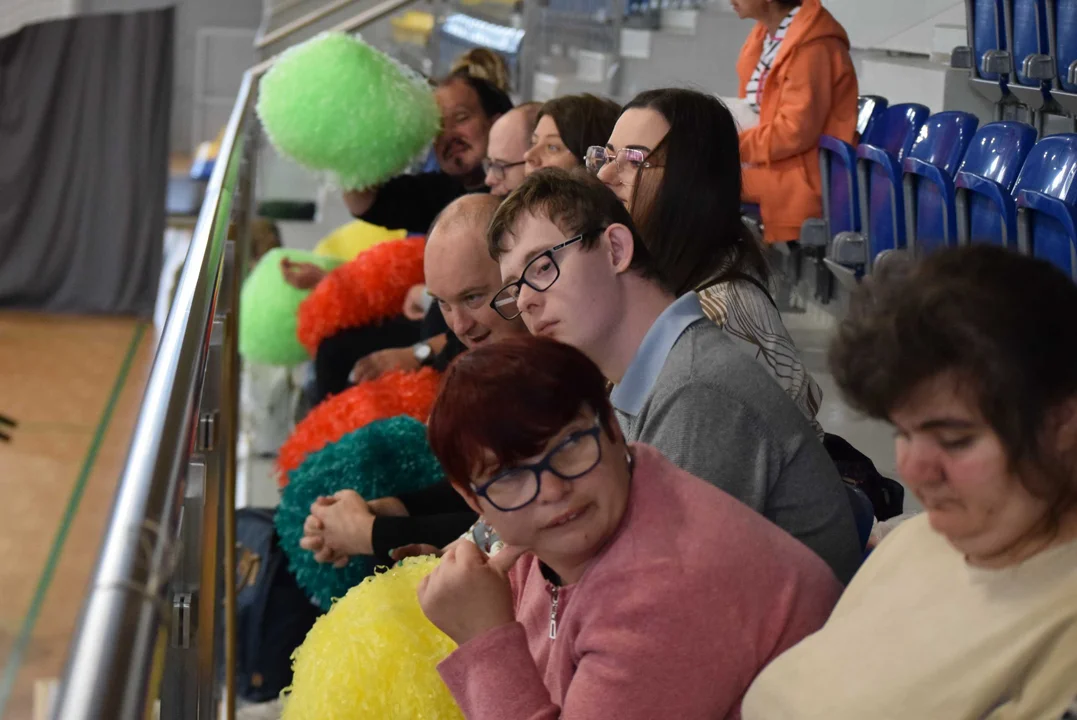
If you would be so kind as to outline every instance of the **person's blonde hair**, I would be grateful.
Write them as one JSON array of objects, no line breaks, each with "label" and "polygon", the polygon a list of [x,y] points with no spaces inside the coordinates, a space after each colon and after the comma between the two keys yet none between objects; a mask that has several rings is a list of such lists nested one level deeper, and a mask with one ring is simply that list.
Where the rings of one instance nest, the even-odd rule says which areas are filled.
[{"label": "person's blonde hair", "polygon": [[486,48],[474,48],[460,55],[454,62],[450,70],[450,75],[465,73],[470,76],[486,80],[507,94],[511,90],[507,64],[501,55]]}]

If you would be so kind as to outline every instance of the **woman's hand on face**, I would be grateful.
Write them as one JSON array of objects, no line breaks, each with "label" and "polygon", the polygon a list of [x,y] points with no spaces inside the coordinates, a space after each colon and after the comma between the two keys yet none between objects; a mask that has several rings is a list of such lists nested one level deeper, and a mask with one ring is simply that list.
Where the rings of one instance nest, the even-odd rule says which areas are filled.
[{"label": "woman's hand on face", "polygon": [[[363,498],[353,490],[343,490],[328,498],[320,498],[311,505],[311,515],[305,525],[305,538],[308,524],[313,528],[321,527],[313,532],[323,541],[323,551],[327,551],[335,557],[357,555],[373,555],[372,533],[375,516]],[[314,557],[323,563],[330,560],[320,560],[317,551]]]},{"label": "woman's hand on face", "polygon": [[428,619],[460,646],[488,631],[514,621],[513,599],[507,572],[524,550],[508,546],[493,558],[487,557],[473,542],[455,542],[445,553],[438,567],[419,584],[418,591],[419,603]]}]

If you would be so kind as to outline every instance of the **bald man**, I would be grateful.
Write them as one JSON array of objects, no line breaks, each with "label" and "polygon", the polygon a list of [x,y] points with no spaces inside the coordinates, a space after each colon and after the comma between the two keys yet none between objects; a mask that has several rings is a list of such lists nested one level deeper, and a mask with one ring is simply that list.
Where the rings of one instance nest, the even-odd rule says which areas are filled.
[{"label": "bald man", "polygon": [[[507,323],[486,303],[473,307],[453,293],[460,290],[468,290],[471,304],[477,302],[473,292],[478,288],[493,295],[500,287],[500,277],[477,255],[488,255],[488,250],[471,247],[469,243],[484,243],[486,228],[501,199],[491,189],[491,195],[475,194],[461,197],[449,204],[435,220],[428,237],[424,258],[425,286],[416,286],[408,293],[403,312],[409,319],[420,320],[428,311],[423,295],[438,303],[444,320],[465,348],[501,333],[506,324],[522,328],[517,322]],[[393,369],[416,370],[424,363],[441,369],[463,349],[451,336],[438,335],[411,347],[385,349],[368,354],[357,361],[348,379],[355,384],[374,379]],[[517,122],[527,117],[526,105],[503,116],[498,122],[508,119]],[[523,180],[523,165],[507,172],[519,174],[519,183]],[[496,171],[490,168],[487,179]],[[466,244],[467,251],[460,250]]]},{"label": "bald man", "polygon": [[[344,491],[315,502],[305,523],[301,547],[314,552],[317,561],[344,564],[350,555],[374,555],[380,563],[391,563],[390,550],[407,545],[424,544],[441,547],[456,539],[472,525],[477,517],[447,482],[428,490],[397,498],[384,498],[368,502],[353,491]],[[489,195],[468,195],[453,201],[436,219],[428,238],[424,256],[424,267],[428,290],[439,305],[449,326],[466,349],[528,331],[521,319],[506,320],[490,307],[490,301],[502,286],[499,264],[491,258],[486,241],[486,230],[500,201]]]},{"label": "bald man", "polygon": [[523,182],[525,165],[524,155],[529,149],[541,103],[533,103],[521,105],[500,117],[491,127],[487,148],[487,156],[482,164],[486,172],[485,183],[489,188],[492,195],[504,198]]},{"label": "bald man", "polygon": [[486,242],[486,230],[500,200],[487,194],[462,197],[450,204],[437,220],[428,238],[424,256],[424,271],[428,292],[438,304],[450,329],[467,348],[515,334],[527,333],[526,328],[520,318],[508,322],[490,307],[490,300],[502,286],[499,265],[491,259]]}]

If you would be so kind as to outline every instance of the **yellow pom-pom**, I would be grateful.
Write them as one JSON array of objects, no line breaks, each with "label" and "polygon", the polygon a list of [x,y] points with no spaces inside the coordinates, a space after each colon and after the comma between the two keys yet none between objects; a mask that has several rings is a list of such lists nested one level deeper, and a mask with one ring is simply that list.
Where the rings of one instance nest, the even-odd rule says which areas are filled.
[{"label": "yellow pom-pom", "polygon": [[294,675],[292,687],[286,691],[282,720],[462,720],[463,716],[435,668],[457,645],[429,622],[419,606],[416,592],[419,582],[437,566],[439,559],[429,557],[410,558],[386,572],[368,578],[335,603],[327,614],[318,620],[293,656]]},{"label": "yellow pom-pom", "polygon": [[376,245],[387,241],[401,239],[407,236],[407,231],[402,229],[392,230],[371,224],[361,220],[355,220],[335,230],[318,243],[313,251],[316,255],[333,258],[346,262],[351,261],[362,252]]}]

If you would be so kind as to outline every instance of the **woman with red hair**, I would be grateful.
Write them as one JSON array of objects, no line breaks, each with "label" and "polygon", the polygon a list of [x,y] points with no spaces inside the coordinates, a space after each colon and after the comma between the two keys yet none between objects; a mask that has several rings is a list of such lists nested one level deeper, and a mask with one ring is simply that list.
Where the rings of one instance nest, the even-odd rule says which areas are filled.
[{"label": "woman with red hair", "polygon": [[429,422],[430,444],[457,491],[507,545],[491,559],[473,543],[455,543],[419,588],[419,601],[427,617],[460,646],[438,668],[464,714],[469,720],[509,720],[539,717],[645,719],[660,717],[738,718],[741,698],[751,681],[773,657],[822,626],[841,590],[829,567],[809,549],[719,489],[681,471],[650,446],[626,444],[606,396],[606,381],[597,367],[578,350],[545,338],[520,337],[474,348],[449,367]]}]

